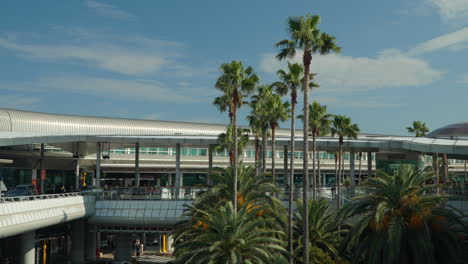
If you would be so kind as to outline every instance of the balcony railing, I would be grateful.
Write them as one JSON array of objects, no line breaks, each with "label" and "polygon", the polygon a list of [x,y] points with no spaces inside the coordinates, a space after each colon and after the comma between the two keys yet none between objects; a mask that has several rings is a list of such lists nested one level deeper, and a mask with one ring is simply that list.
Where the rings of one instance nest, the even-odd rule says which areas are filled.
[{"label": "balcony railing", "polygon": [[80,196],[83,194],[79,192],[71,192],[69,193],[63,193],[51,194],[37,195],[23,196],[5,197],[1,197],[0,199],[0,203],[15,202],[27,201],[42,200],[52,199],[69,197]]}]

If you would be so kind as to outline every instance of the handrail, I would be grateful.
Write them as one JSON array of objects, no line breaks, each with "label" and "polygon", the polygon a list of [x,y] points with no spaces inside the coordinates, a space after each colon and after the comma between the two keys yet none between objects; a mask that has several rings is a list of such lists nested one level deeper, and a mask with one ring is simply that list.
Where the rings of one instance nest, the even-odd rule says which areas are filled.
[{"label": "handrail", "polygon": [[0,203],[15,202],[31,201],[36,200],[41,200],[52,199],[68,197],[82,196],[83,195],[79,192],[71,192],[67,193],[59,193],[51,194],[35,195],[25,196],[5,197],[0,197]]}]

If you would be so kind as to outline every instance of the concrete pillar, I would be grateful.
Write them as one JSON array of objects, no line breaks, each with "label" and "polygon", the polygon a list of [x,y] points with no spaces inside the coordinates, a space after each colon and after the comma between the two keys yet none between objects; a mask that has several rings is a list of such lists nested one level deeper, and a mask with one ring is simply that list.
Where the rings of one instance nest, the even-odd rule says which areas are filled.
[{"label": "concrete pillar", "polygon": [[349,168],[350,178],[350,184],[353,188],[355,185],[355,152],[350,152],[350,158],[349,162],[350,170]]},{"label": "concrete pillar", "polygon": [[[213,145],[209,145],[208,150],[208,162],[209,170],[211,171],[213,167],[213,153],[214,147]],[[208,173],[207,183],[208,185],[212,185],[211,176],[210,178]]]},{"label": "concrete pillar", "polygon": [[464,183],[467,183],[467,175],[468,177],[467,172],[467,160],[465,160],[464,163]]},{"label": "concrete pillar", "polygon": [[85,224],[84,220],[80,219],[72,222],[71,223],[71,238],[72,242],[71,249],[72,247],[71,255],[71,259],[73,264],[81,264],[85,263],[84,256],[85,258],[85,252],[84,248],[85,240]]},{"label": "concrete pillar", "polygon": [[156,236],[156,237],[158,244],[158,248],[156,249],[158,253],[159,252],[162,253],[162,234],[159,234],[159,232]]},{"label": "concrete pillar", "polygon": [[182,186],[183,184],[180,171],[180,154],[181,148],[180,144],[176,144],[176,173],[175,186],[178,187]]},{"label": "concrete pillar", "polygon": [[140,173],[139,169],[140,153],[140,148],[139,143],[136,143],[135,146],[135,187],[139,187],[140,185]]},{"label": "concrete pillar", "polygon": [[32,171],[31,184],[37,186],[38,182],[37,181],[37,170],[36,168],[32,168],[31,173]]},{"label": "concrete pillar", "polygon": [[173,237],[171,236],[167,236],[167,252],[172,254],[174,250],[173,245],[172,247],[173,241]]},{"label": "concrete pillar", "polygon": [[86,260],[89,261],[95,261],[96,259],[96,254],[97,242],[96,238],[97,238],[96,226],[87,224],[89,225],[87,227],[88,230],[86,240]]},{"label": "concrete pillar", "polygon": [[372,152],[368,152],[367,154],[368,172],[368,176],[369,178],[372,177]]},{"label": "concrete pillar", "polygon": [[142,242],[145,248],[147,245],[147,238],[146,233],[142,233],[141,238],[141,244]]},{"label": "concrete pillar", "polygon": [[23,264],[35,264],[35,231],[30,231],[20,235],[20,263]]},{"label": "concrete pillar", "polygon": [[102,144],[101,142],[97,142],[96,145],[96,180],[95,185],[96,187],[100,187],[101,169],[101,156]]},{"label": "concrete pillar", "polygon": [[114,260],[117,261],[130,261],[132,256],[132,252],[131,235],[127,233],[119,233],[117,236],[116,243],[115,247],[116,245]]},{"label": "concrete pillar", "polygon": [[80,163],[78,158],[75,162],[75,182],[74,186],[75,190],[79,190],[80,186]]}]

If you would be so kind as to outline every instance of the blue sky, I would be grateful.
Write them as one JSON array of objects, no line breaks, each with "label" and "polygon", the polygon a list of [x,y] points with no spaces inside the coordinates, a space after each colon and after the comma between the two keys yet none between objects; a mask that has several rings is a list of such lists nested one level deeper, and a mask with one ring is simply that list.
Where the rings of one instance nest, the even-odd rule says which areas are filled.
[{"label": "blue sky", "polygon": [[[340,55],[315,56],[311,67],[321,88],[312,92],[311,98],[327,105],[331,113],[349,115],[361,128],[363,132],[407,135],[405,128],[414,120],[425,121],[431,130],[450,123],[467,121],[466,112],[468,108],[468,0],[405,0],[383,1],[368,0],[292,1],[260,0],[256,1],[201,1],[99,0],[77,1],[48,0],[36,1],[15,0],[2,2],[0,6],[0,107],[57,113],[217,123],[227,123],[227,113],[218,113],[211,102],[218,94],[214,87],[221,63],[238,60],[254,67],[264,83],[276,81],[275,71],[285,65],[275,60],[274,43],[287,37],[286,21],[289,16],[299,16],[308,13],[322,15],[321,29],[335,36],[343,49]],[[240,123],[246,124],[245,119],[241,115]],[[246,108],[240,111],[242,115],[248,112]]]}]

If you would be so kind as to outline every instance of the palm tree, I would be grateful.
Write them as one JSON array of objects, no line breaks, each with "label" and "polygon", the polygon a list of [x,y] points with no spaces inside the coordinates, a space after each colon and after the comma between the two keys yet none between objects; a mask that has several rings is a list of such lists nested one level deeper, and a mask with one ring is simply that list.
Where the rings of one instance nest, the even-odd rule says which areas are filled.
[{"label": "palm tree", "polygon": [[[304,204],[307,205],[308,199],[308,194],[307,190],[308,186],[308,130],[307,126],[308,122],[309,79],[310,67],[313,53],[318,53],[324,55],[333,52],[339,52],[341,48],[336,45],[336,38],[330,35],[322,32],[317,28],[320,21],[320,16],[316,15],[308,15],[299,17],[290,17],[288,20],[288,30],[290,35],[290,39],[284,39],[275,44],[275,46],[281,48],[276,57],[280,60],[290,58],[294,58],[297,50],[303,51],[302,61],[304,68],[303,89],[304,87],[304,108],[303,112],[304,118],[303,139],[303,149],[304,153],[303,158],[304,188],[303,196]],[[304,259],[308,259],[308,248],[304,252]],[[307,230],[308,221],[304,221],[304,230]],[[306,243],[307,239],[307,232],[304,238],[304,243],[307,247]],[[306,209],[303,213],[308,214]],[[308,219],[307,215],[303,218]]]},{"label": "palm tree", "polygon": [[[313,193],[313,199],[316,199],[316,194],[315,190],[316,186],[315,157],[316,153],[316,137],[322,134],[328,134],[330,130],[331,120],[332,115],[327,112],[327,107],[321,105],[316,101],[309,105],[309,129],[312,133],[313,141],[313,175],[312,179]],[[297,118],[303,119],[302,114]]]},{"label": "palm tree", "polygon": [[415,134],[416,137],[424,137],[429,130],[426,125],[427,124],[420,121],[415,121],[412,123],[412,127],[408,127],[406,128],[409,133]]},{"label": "palm tree", "polygon": [[260,128],[262,133],[262,173],[265,174],[266,172],[266,159],[267,145],[267,141],[269,134],[268,127],[269,129],[269,123],[268,110],[270,110],[266,108],[266,99],[270,97],[273,93],[272,85],[261,85],[257,90],[256,94],[252,95],[250,104],[251,110],[251,114],[246,118],[250,121],[255,121]]},{"label": "palm tree", "polygon": [[383,172],[378,172],[378,178],[369,178],[362,195],[357,196],[340,211],[340,216],[351,220],[355,224],[343,241],[341,250],[350,254],[350,257],[359,263],[466,263],[467,244],[460,236],[466,237],[466,224],[461,217],[461,213],[447,205],[447,196],[438,196],[434,191],[435,185],[424,185],[432,176],[428,169],[419,171],[404,165],[396,175],[390,175]]},{"label": "palm tree", "polygon": [[[254,72],[252,67],[248,67],[244,69],[242,62],[233,60],[231,63],[225,63],[220,66],[222,73],[222,75],[217,79],[215,87],[223,93],[223,95],[231,99],[228,109],[230,110],[229,114],[231,121],[230,125],[233,125],[233,131],[237,131],[237,109],[242,106],[244,97],[252,92],[259,82],[259,78]],[[234,137],[234,172],[237,176],[237,165],[238,150],[237,137]],[[237,211],[237,198],[234,194],[233,201],[234,210]],[[235,176],[233,190],[235,195],[237,188],[237,178]],[[226,99],[219,101],[224,102]]]},{"label": "palm tree", "polygon": [[261,121],[258,116],[254,115],[249,115],[248,114],[247,119],[251,128],[252,133],[254,137],[255,158],[255,163],[256,173],[258,176],[260,165],[259,167],[260,157],[260,136],[261,138],[263,134],[262,131],[262,125]]},{"label": "palm tree", "polygon": [[341,190],[342,176],[344,169],[341,163],[343,156],[343,149],[344,137],[351,138],[357,138],[358,133],[360,130],[357,124],[352,124],[350,117],[339,115],[335,115],[332,126],[331,131],[332,136],[338,135],[339,139],[339,144],[338,167],[338,171],[336,183],[337,185],[337,193],[338,195],[337,206],[340,207]]},{"label": "palm tree", "polygon": [[245,263],[250,263],[267,264],[272,263],[272,256],[279,254],[287,254],[283,247],[283,243],[281,238],[285,234],[281,231],[275,230],[269,227],[270,218],[259,217],[262,207],[255,207],[241,206],[238,212],[230,201],[227,205],[214,208],[208,208],[205,210],[197,210],[200,215],[192,218],[192,225],[182,229],[175,234],[176,245],[175,252],[176,259],[173,263],[198,263],[202,264],[209,263],[224,263],[228,264]]},{"label": "palm tree", "polygon": [[294,183],[294,163],[295,141],[295,128],[297,96],[297,90],[301,85],[303,77],[303,67],[299,64],[295,63],[293,64],[288,62],[288,72],[281,69],[276,72],[281,82],[276,82],[273,84],[276,88],[276,92],[281,95],[285,95],[290,91],[291,101],[291,132],[290,149],[291,153],[290,164],[290,169],[288,183],[289,190],[288,201],[288,251],[292,257],[293,251],[293,205]]},{"label": "palm tree", "polygon": [[[309,224],[308,234],[309,232],[309,247],[312,248],[316,247],[333,257],[337,257],[340,239],[340,235],[347,231],[339,228],[339,223],[332,209],[325,199],[318,200],[310,200],[308,204],[309,216],[308,220]],[[304,207],[302,202],[298,200],[296,203],[297,207],[297,210],[294,215],[295,223],[295,232],[298,238],[298,245],[295,251],[295,254],[302,263],[310,263],[302,260],[302,255],[303,246],[301,238],[305,232],[302,227],[303,225],[303,213]]]},{"label": "palm tree", "polygon": [[[233,126],[229,125],[227,129],[226,133],[222,133],[218,136],[217,140],[217,144],[214,149],[216,151],[221,151],[228,150],[230,159],[231,166],[233,166],[234,158],[234,133]],[[245,133],[244,129],[238,128],[237,131],[237,139],[238,157],[242,154],[245,147],[249,142],[249,134]]]},{"label": "palm tree", "polygon": [[273,181],[276,185],[275,159],[276,144],[275,139],[275,132],[278,127],[279,129],[279,122],[283,122],[287,120],[290,116],[290,110],[289,106],[290,106],[289,102],[282,102],[281,98],[278,94],[273,94],[265,98],[265,103],[266,115],[271,129],[272,139],[271,143],[272,149],[272,175]]}]

